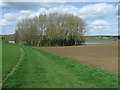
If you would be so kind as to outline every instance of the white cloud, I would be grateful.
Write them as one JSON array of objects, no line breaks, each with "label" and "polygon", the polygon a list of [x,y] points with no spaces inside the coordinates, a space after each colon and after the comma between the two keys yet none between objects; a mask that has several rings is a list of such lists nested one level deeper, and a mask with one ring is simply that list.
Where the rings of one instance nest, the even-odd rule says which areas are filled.
[{"label": "white cloud", "polygon": [[92,29],[97,30],[102,30],[102,32],[105,32],[103,30],[108,30],[109,28],[109,23],[107,21],[103,20],[97,20],[93,22],[92,21],[91,27],[92,25]]},{"label": "white cloud", "polygon": [[103,20],[97,20],[93,22],[92,21],[92,25],[97,26],[106,26],[107,25],[108,27],[109,23],[107,21]]},{"label": "white cloud", "polygon": [[0,26],[6,26],[7,25],[7,21],[3,19],[1,19],[0,24]]},{"label": "white cloud", "polygon": [[12,21],[17,19],[18,17],[16,13],[8,13],[4,14],[3,18],[8,21]]},{"label": "white cloud", "polygon": [[29,10],[21,10],[18,14],[19,18],[18,16],[18,20],[19,20],[32,17],[35,13],[36,14],[37,13]]},{"label": "white cloud", "polygon": [[88,29],[89,28],[86,34],[87,35],[118,35],[118,22],[109,22],[105,20],[97,20],[93,21],[90,25],[89,23]]},{"label": "white cloud", "polygon": [[68,5],[59,5],[59,6],[51,8],[47,11],[50,13],[56,12],[61,13],[67,13],[76,15],[78,10],[80,9],[74,6]]},{"label": "white cloud", "polygon": [[90,30],[85,34],[90,36],[95,35],[120,35],[120,34],[119,34],[117,29],[109,30],[104,30],[104,32],[101,30],[96,30],[92,29],[94,30]]},{"label": "white cloud", "polygon": [[105,3],[100,3],[98,4],[97,4],[85,6],[84,7],[80,9],[79,13],[85,18],[90,19],[90,18],[93,19],[98,18],[102,18],[107,16],[113,13],[114,13],[114,9],[115,9],[113,5]]},{"label": "white cloud", "polygon": [[[2,28],[2,34],[6,34],[4,33],[9,34],[10,32],[10,34],[15,32],[16,25],[18,22],[19,21],[22,19],[27,18],[33,17],[32,16],[32,15],[36,16],[35,15],[33,15],[37,13],[29,10],[22,10],[17,13],[12,13],[14,12],[9,13],[5,13],[2,18],[1,20],[0,18],[0,25]],[[0,30],[1,32],[1,28]]]},{"label": "white cloud", "polygon": [[[117,21],[111,22],[109,22],[105,20],[97,20],[93,21],[90,25],[89,23],[89,26],[92,27],[92,29],[98,30],[112,30],[116,29],[117,31],[118,27],[118,22]],[[105,31],[103,31],[103,32],[104,32]]]}]

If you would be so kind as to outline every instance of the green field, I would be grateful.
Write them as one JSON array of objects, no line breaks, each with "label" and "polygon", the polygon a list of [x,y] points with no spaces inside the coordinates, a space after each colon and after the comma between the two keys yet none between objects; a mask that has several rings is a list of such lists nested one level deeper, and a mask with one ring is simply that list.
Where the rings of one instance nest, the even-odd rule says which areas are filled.
[{"label": "green field", "polygon": [[101,42],[116,42],[120,41],[119,39],[110,38],[106,39],[104,39],[101,37],[85,37],[86,41],[90,41]]},{"label": "green field", "polygon": [[17,62],[20,57],[20,49],[18,45],[9,44],[5,42],[2,42],[2,62],[3,60],[2,64],[3,68],[2,66],[2,77],[4,78],[6,74],[10,73],[9,72]]},{"label": "green field", "polygon": [[[0,82],[2,82],[2,41],[0,39]],[[0,90],[2,87],[2,83],[0,83]]]},{"label": "green field", "polygon": [[[12,76],[7,79],[3,84],[3,88],[79,88],[77,87],[84,88],[113,88],[118,87],[118,75],[116,75],[109,73],[103,71],[94,67],[89,66],[81,64],[73,60],[58,56],[52,54],[35,48],[27,46],[21,46],[24,52],[24,56],[22,62]],[[3,67],[3,78],[15,64],[20,57],[20,50],[19,48],[20,46],[4,43],[3,44]]]}]

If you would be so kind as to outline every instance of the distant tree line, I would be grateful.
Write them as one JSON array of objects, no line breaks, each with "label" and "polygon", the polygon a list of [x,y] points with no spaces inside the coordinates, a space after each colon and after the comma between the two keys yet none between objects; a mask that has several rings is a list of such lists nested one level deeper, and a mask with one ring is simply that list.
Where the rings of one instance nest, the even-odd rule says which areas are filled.
[{"label": "distant tree line", "polygon": [[80,17],[74,16],[70,14],[65,14],[53,13],[51,14],[42,14],[38,16],[28,19],[24,19],[20,21],[17,25],[17,27],[15,35],[15,39],[16,43],[23,43],[28,45],[41,46],[65,46],[78,45],[84,42],[85,41],[84,36],[86,24],[85,23]]}]

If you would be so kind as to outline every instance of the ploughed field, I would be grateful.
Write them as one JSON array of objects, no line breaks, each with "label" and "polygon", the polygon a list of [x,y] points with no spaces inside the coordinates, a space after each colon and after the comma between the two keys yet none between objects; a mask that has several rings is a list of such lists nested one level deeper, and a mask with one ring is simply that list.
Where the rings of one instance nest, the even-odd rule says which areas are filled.
[{"label": "ploughed field", "polygon": [[[27,46],[22,46],[10,44],[3,42],[2,47],[2,73],[3,71],[2,80],[4,81],[2,85],[3,88],[104,88],[117,88],[118,86],[118,75],[104,71],[94,67],[82,64],[74,60],[61,56],[55,55],[40,49]],[[71,47],[67,47],[63,49],[65,50]],[[86,46],[82,46],[83,48]],[[71,50],[71,52],[73,51],[75,50]]]},{"label": "ploughed field", "polygon": [[94,66],[107,71],[113,73],[117,74],[118,72],[118,43],[116,42],[111,42],[111,44],[101,44],[91,45],[75,46],[59,47],[46,47],[40,48],[47,51],[58,55],[67,57],[77,61],[83,64],[87,64],[88,65]]}]

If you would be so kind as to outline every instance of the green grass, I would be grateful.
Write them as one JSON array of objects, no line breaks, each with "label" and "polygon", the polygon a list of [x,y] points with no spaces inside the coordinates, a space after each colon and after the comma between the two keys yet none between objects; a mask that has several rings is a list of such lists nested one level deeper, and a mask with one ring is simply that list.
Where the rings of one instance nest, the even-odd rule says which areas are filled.
[{"label": "green grass", "polygon": [[[7,79],[7,81],[3,84],[3,88],[79,88],[77,87],[84,88],[98,88],[96,87],[103,88],[113,88],[118,87],[118,75],[111,74],[103,71],[99,69],[89,66],[81,64],[70,59],[65,58],[63,57],[57,56],[47,52],[30,47],[24,46],[21,47],[25,50],[24,51],[25,55],[23,60],[21,64],[18,68],[14,75]],[[13,47],[18,47],[14,45]],[[11,62],[7,62],[5,63],[9,63]],[[16,52],[14,55],[17,54]]]},{"label": "green grass", "polygon": [[20,57],[20,49],[18,45],[9,44],[3,41],[2,44],[2,77],[4,78],[14,66],[18,61]]},{"label": "green grass", "polygon": [[[0,39],[0,82],[2,82],[2,41]],[[2,83],[0,83],[0,90],[2,87]]]},{"label": "green grass", "polygon": [[2,68],[2,41],[0,39],[0,68]]},{"label": "green grass", "polygon": [[86,39],[85,37],[86,41],[92,41],[105,42],[116,42],[120,41],[119,39],[107,38],[109,39],[103,39],[99,37],[86,37]]}]

